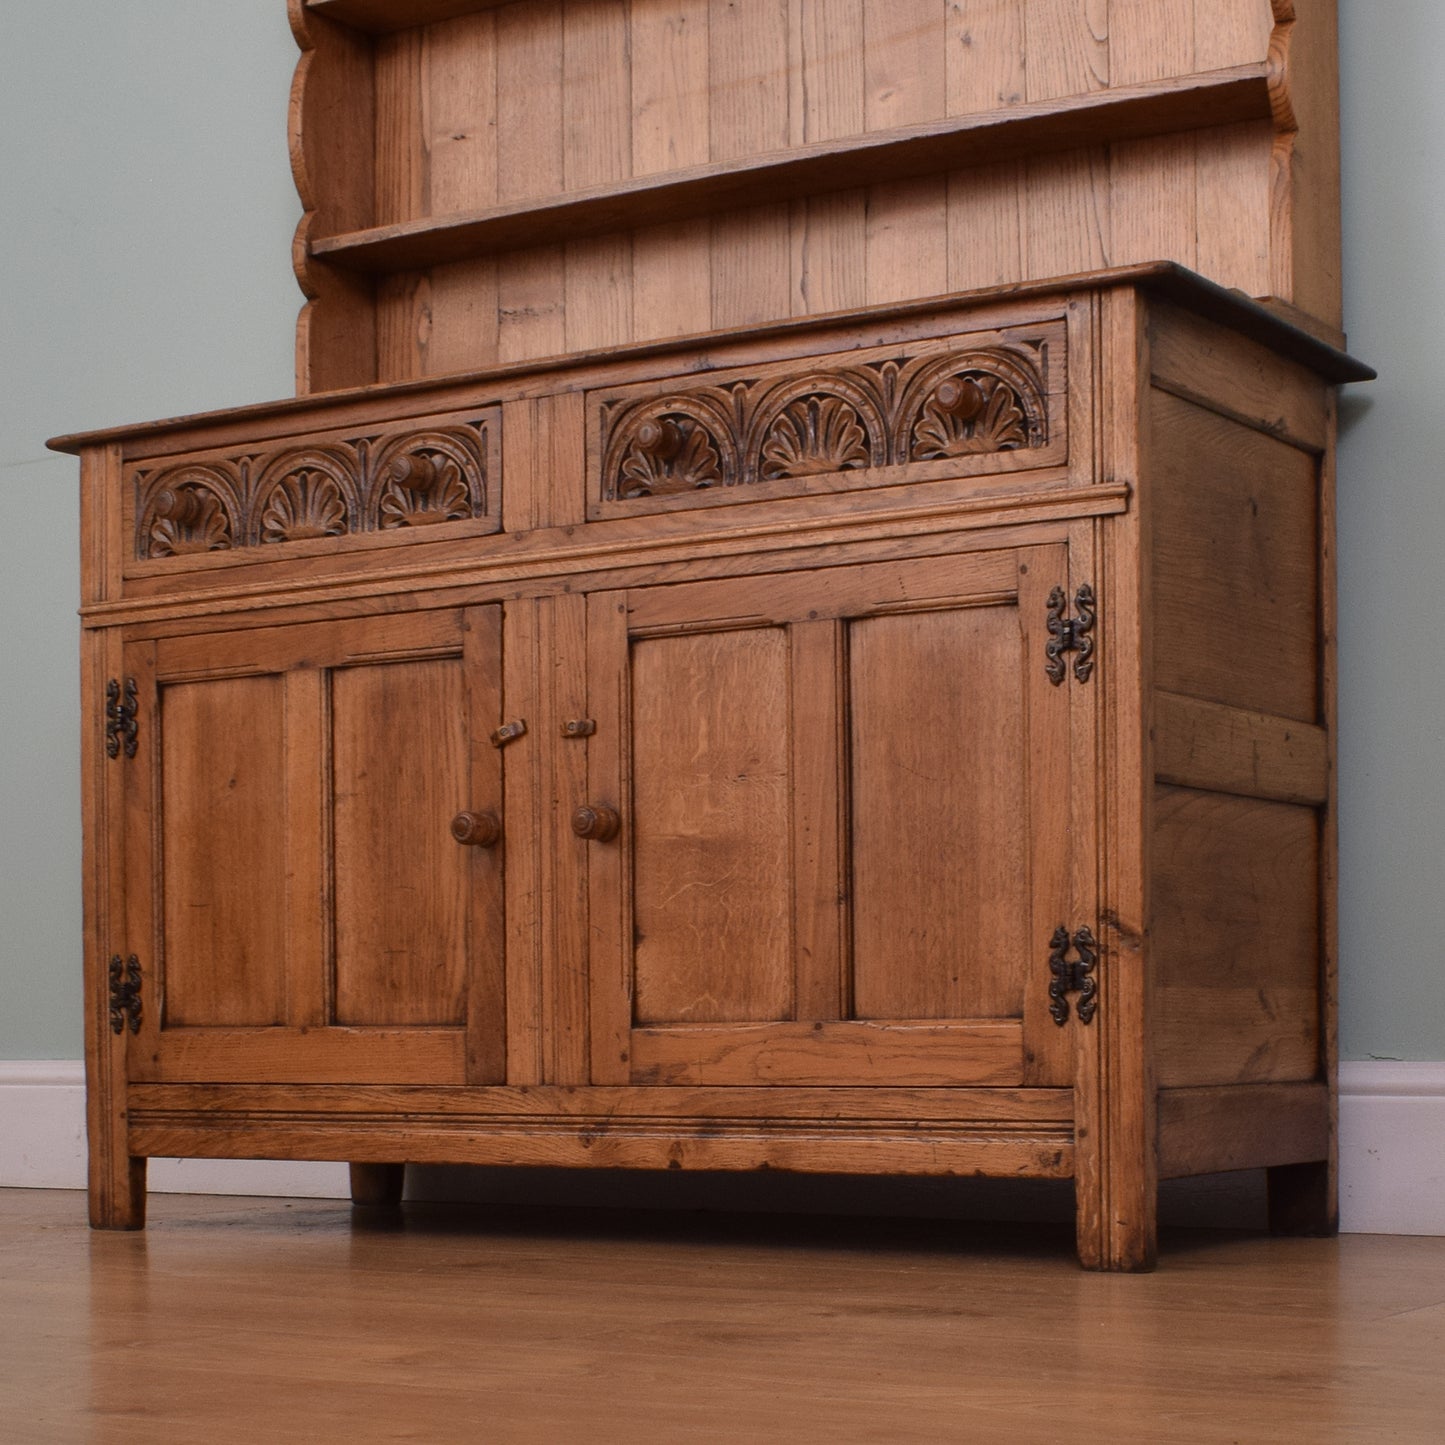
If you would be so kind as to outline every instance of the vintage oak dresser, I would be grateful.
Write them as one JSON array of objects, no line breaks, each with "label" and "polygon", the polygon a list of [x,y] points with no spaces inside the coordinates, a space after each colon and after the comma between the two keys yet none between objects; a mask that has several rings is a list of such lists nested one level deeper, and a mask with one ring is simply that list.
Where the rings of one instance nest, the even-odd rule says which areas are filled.
[{"label": "vintage oak dresser", "polygon": [[1233,0],[1195,27],[1192,5],[711,0],[292,0],[303,57],[292,105],[293,156],[303,201],[298,399],[57,441],[83,458],[89,1124],[95,1225],[140,1226],[147,1156],[348,1159],[358,1200],[398,1198],[407,1161],[1073,1178],[1081,1261],[1095,1269],[1151,1266],[1159,1178],[1265,1166],[1278,1228],[1328,1230],[1334,1223],[1333,388],[1370,374],[1341,350],[1333,221],[1333,17],[1329,5]]}]

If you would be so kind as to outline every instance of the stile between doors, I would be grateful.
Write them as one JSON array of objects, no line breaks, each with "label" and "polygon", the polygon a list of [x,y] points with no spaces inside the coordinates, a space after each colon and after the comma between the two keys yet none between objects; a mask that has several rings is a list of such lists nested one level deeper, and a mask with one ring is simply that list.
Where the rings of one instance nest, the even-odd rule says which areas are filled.
[{"label": "stile between doors", "polygon": [[1048,605],[1054,587],[1070,587],[1068,546],[1048,545],[596,593],[588,604],[588,696],[599,729],[589,744],[589,797],[621,815],[618,837],[590,845],[592,1075],[596,1084],[961,1086],[1064,1085],[1073,1080],[1073,1035],[1049,1015],[1049,950],[1055,929],[1094,923],[1095,899],[1076,897],[1076,849],[1093,850],[1086,808],[1075,807],[1071,736],[1098,689],[1046,676]]}]

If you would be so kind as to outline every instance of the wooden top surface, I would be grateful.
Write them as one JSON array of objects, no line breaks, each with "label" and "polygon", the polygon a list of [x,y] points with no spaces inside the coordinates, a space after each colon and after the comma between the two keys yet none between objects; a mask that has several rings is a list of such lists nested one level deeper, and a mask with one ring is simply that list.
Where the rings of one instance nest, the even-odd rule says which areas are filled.
[{"label": "wooden top surface", "polygon": [[47,441],[49,449],[78,455],[88,447],[128,442],[217,423],[288,416],[300,412],[324,413],[328,408],[371,398],[432,394],[444,406],[449,392],[550,371],[560,373],[606,362],[692,351],[730,341],[817,332],[888,318],[900,319],[1014,300],[1039,299],[1058,294],[1129,287],[1167,301],[1253,339],[1334,384],[1373,380],[1377,373],[1370,367],[1258,301],[1220,286],[1173,262],[1155,262],[885,305],[788,320],[757,327],[732,328],[659,341],[537,359],[402,383],[393,383],[319,393],[215,411],[58,436]]}]

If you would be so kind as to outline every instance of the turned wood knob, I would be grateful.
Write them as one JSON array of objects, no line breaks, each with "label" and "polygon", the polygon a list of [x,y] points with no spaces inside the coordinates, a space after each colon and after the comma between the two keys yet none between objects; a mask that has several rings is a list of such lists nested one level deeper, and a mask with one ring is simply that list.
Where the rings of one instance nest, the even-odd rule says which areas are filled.
[{"label": "turned wood knob", "polygon": [[573,831],[578,837],[594,841],[607,842],[615,838],[620,830],[621,820],[617,811],[608,805],[583,805],[576,809],[572,818]]},{"label": "turned wood knob", "polygon": [[938,388],[935,395],[939,406],[947,413],[965,422],[973,421],[984,412],[986,399],[982,389],[976,381],[967,377],[945,380]]},{"label": "turned wood knob", "polygon": [[502,838],[502,824],[498,815],[491,811],[478,812],[464,811],[457,814],[451,824],[452,835],[458,843],[467,846],[486,848],[494,847]]},{"label": "turned wood knob", "polygon": [[170,521],[180,526],[189,526],[199,521],[203,508],[202,498],[193,490],[165,488],[156,494],[154,501],[154,515],[159,519]]},{"label": "turned wood knob", "polygon": [[414,454],[399,457],[391,461],[387,471],[388,481],[404,490],[417,495],[426,495],[435,490],[440,478],[440,472],[434,460],[422,455]]},{"label": "turned wood knob", "polygon": [[635,441],[641,451],[662,461],[672,460],[680,453],[684,440],[683,433],[677,422],[667,417],[645,420],[638,428]]}]

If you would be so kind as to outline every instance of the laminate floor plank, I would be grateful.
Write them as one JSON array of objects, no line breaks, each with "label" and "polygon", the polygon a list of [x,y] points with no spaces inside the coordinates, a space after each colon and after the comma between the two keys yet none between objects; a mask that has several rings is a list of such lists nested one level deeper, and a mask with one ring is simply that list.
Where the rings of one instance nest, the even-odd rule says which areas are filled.
[{"label": "laminate floor plank", "polygon": [[1336,1240],[1273,1239],[1241,1232],[1184,1232],[1168,1238],[1161,1271],[1149,1276],[1089,1275],[1077,1269],[1068,1230],[917,1221],[546,1211],[408,1204],[392,1227],[362,1227],[343,1202],[152,1195],[145,1233],[89,1233],[79,1193],[0,1189],[0,1438],[20,1445],[411,1441],[502,1442],[1109,1442],[1113,1445],[1278,1441],[1317,1445],[1439,1441],[1445,1401],[1445,1239],[1346,1236]]}]

